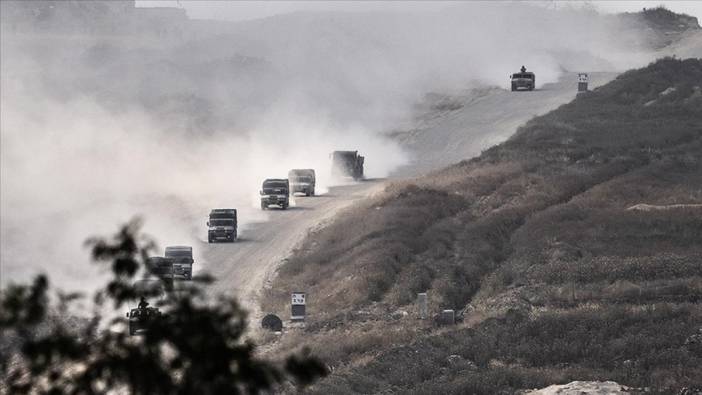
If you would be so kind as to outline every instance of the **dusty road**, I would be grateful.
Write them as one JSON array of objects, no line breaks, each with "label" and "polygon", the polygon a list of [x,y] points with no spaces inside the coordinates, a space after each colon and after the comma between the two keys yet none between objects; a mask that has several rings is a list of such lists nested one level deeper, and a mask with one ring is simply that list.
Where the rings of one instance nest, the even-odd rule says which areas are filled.
[{"label": "dusty road", "polygon": [[[515,132],[516,128],[534,116],[545,113],[573,99],[577,93],[573,74],[565,74],[558,83],[549,84],[534,92],[511,92],[497,88],[475,91],[466,96],[454,98],[461,103],[460,109],[426,114],[417,120],[416,127],[395,136],[413,156],[413,163],[395,173],[392,178],[412,177],[443,167],[478,154],[483,150],[506,139]],[[211,286],[212,293],[231,293],[237,295],[244,305],[251,312],[254,323],[261,318],[257,300],[260,292],[275,273],[277,268],[313,228],[322,226],[340,210],[381,190],[384,180],[374,180],[346,186],[334,187],[327,194],[311,198],[299,197],[295,198],[295,206],[286,211],[273,209],[267,212],[267,221],[251,224],[240,231],[240,240],[235,243],[208,244],[202,240],[197,247],[204,262],[201,268],[216,276],[217,282]],[[592,73],[591,88],[605,83],[615,77],[616,73]],[[247,210],[240,210],[239,217],[247,215]]]},{"label": "dusty road", "polygon": [[[448,109],[436,108],[418,116],[409,126],[393,133],[393,137],[409,152],[413,160],[409,165],[397,170],[393,175],[397,177],[414,176],[430,172],[478,155],[481,151],[504,141],[514,133],[518,127],[533,117],[544,114],[574,99],[577,94],[577,73],[564,73],[558,82],[546,84],[531,92],[522,91],[515,92],[495,87],[470,90],[463,95],[444,97],[451,105]],[[590,86],[591,90],[612,80],[618,74],[613,72],[590,73]]]},{"label": "dusty road", "polygon": [[203,242],[198,247],[205,262],[201,267],[218,279],[210,288],[212,293],[231,293],[237,295],[252,315],[254,322],[261,318],[257,300],[260,291],[275,272],[277,268],[296,246],[302,241],[309,231],[324,224],[340,210],[359,200],[372,195],[383,188],[383,180],[369,180],[351,185],[332,187],[328,193],[314,197],[295,197],[295,205],[286,210],[272,208],[266,212],[270,220],[249,225],[240,233],[240,239],[234,243],[211,243]]}]

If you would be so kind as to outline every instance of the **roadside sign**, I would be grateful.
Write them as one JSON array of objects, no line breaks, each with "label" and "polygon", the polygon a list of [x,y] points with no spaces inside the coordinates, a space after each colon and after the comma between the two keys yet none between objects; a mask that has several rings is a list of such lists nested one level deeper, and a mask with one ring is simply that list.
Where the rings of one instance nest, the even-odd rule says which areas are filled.
[{"label": "roadside sign", "polygon": [[586,73],[579,73],[578,76],[578,92],[587,92],[588,90],[589,75]]},{"label": "roadside sign", "polygon": [[426,319],[428,315],[427,297],[427,293],[418,293],[417,296],[418,311],[420,319]]},{"label": "roadside sign", "polygon": [[305,309],[306,305],[306,292],[292,292],[291,297],[291,321],[304,321],[306,313]]},{"label": "roadside sign", "polygon": [[302,292],[293,292],[292,295],[291,301],[293,305],[305,305],[306,300],[306,293]]}]

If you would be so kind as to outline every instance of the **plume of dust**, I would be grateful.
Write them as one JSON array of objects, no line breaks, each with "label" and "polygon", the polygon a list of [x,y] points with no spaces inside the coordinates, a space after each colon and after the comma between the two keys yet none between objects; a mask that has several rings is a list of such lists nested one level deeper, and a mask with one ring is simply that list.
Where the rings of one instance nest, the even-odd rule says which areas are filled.
[{"label": "plume of dust", "polygon": [[100,279],[96,269],[87,265],[87,250],[79,248],[87,236],[97,234],[112,234],[118,225],[137,214],[145,219],[145,230],[159,241],[161,250],[164,245],[198,245],[206,238],[206,216],[212,207],[232,207],[240,209],[239,221],[244,233],[248,223],[266,220],[267,214],[259,212],[251,203],[265,178],[286,178],[288,170],[295,168],[318,168],[319,189],[322,194],[331,186],[329,153],[341,146],[356,149],[369,156],[367,175],[381,177],[406,160],[397,146],[366,130],[335,130],[328,124],[307,121],[299,117],[278,116],[275,122],[262,125],[247,136],[223,134],[211,139],[168,135],[143,114],[133,113],[116,116],[90,101],[67,102],[42,105],[42,116],[20,117],[22,103],[11,103],[3,107],[2,178],[2,240],[3,280],[19,281],[39,271],[47,271],[60,284],[86,288],[86,279]]},{"label": "plume of dust", "polygon": [[[80,247],[87,236],[109,234],[134,215],[143,215],[146,229],[162,246],[176,244],[196,245],[204,240],[206,215],[214,207],[238,207],[243,233],[249,223],[266,220],[267,214],[253,208],[263,178],[284,177],[291,168],[316,168],[321,192],[331,187],[329,154],[334,150],[358,150],[365,158],[367,177],[382,177],[409,160],[397,145],[378,134],[411,115],[412,106],[425,92],[461,90],[476,83],[508,87],[508,75],[523,64],[537,72],[539,85],[557,80],[563,69],[623,69],[650,60],[645,53],[627,48],[613,19],[574,10],[547,10],[517,3],[470,3],[424,13],[383,12],[367,13],[292,14],[232,25],[223,31],[215,29],[170,45],[154,45],[153,37],[65,37],[58,35],[2,35],[1,179],[0,284],[23,280],[39,271],[47,271],[58,284],[86,290],[101,277],[99,271],[88,263],[87,251]],[[168,105],[186,102],[192,113]],[[192,124],[187,133],[176,129],[184,123]]]}]

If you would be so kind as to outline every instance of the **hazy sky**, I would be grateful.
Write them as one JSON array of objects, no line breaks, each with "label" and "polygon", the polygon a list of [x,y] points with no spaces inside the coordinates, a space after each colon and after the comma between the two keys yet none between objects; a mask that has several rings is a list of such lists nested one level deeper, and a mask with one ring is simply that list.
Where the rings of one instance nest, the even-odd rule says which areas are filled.
[{"label": "hazy sky", "polygon": [[[245,20],[298,11],[360,11],[383,10],[412,10],[437,9],[455,2],[449,1],[247,1],[201,0],[193,1],[183,0],[137,0],[137,6],[145,7],[162,6],[185,8],[191,18],[206,19]],[[545,0],[547,1],[534,1],[548,7],[557,7],[572,6],[576,4],[585,5],[592,5],[596,8],[605,12],[638,11],[645,7],[654,7],[662,4],[672,11],[686,13],[702,20],[702,1],[691,0],[687,1],[624,1],[620,0],[594,1],[563,1]]]}]

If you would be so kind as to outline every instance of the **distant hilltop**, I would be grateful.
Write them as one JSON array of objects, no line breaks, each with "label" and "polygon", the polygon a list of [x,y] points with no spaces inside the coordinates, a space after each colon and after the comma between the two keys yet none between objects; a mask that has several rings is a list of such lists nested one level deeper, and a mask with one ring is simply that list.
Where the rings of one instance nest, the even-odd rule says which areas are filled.
[{"label": "distant hilltop", "polygon": [[[678,14],[671,11],[662,6],[652,8],[644,8],[642,12],[638,13],[651,27],[657,27],[663,30],[667,30],[671,32],[681,32],[692,29],[701,29],[697,18],[686,14]],[[626,15],[632,15],[627,13]]]},{"label": "distant hilltop", "polygon": [[30,33],[47,33],[75,35],[85,34],[96,35],[108,35],[151,34],[158,36],[180,35],[187,24],[188,18],[185,9],[171,7],[137,8],[134,0],[97,0],[91,1],[69,0],[59,1],[35,0],[15,1],[0,1],[0,21],[3,33],[17,34]]},{"label": "distant hilltop", "polygon": [[679,14],[671,11],[662,6],[652,8],[644,8],[641,12],[619,14],[618,17],[632,28],[644,31],[645,35],[644,39],[647,44],[655,49],[659,49],[678,41],[688,34],[698,32],[701,28],[697,18],[686,14]]}]

